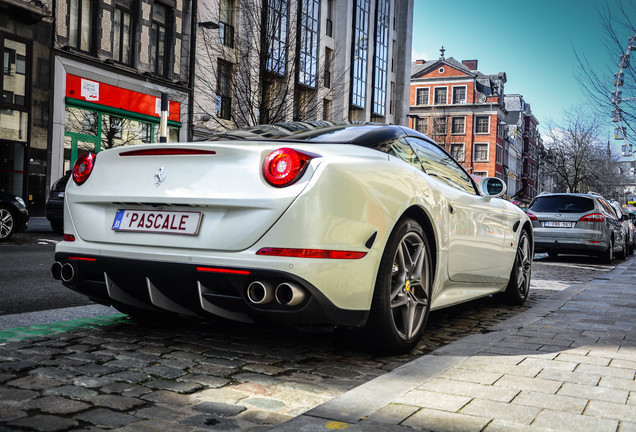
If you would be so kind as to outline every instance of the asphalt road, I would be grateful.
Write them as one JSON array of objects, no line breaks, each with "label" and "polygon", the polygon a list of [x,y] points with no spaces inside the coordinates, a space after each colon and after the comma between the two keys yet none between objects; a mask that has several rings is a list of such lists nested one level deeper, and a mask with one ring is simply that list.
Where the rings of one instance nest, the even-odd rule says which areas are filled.
[{"label": "asphalt road", "polygon": [[53,233],[47,220],[43,218],[32,218],[29,224],[29,229],[25,232],[15,234],[9,241],[0,243],[0,316],[5,315],[41,311],[93,304],[90,300],[64,287],[61,282],[54,280],[50,273],[50,267],[54,259],[54,251],[56,242],[61,241],[61,236]]}]

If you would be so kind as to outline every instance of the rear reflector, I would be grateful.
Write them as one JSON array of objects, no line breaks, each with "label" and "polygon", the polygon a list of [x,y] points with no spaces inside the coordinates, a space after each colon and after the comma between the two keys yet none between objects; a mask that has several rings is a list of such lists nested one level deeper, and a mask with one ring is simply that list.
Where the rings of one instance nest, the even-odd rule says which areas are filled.
[{"label": "rear reflector", "polygon": [[69,260],[82,261],[86,261],[95,262],[96,260],[96,258],[87,257],[69,256],[68,258]]},{"label": "rear reflector", "polygon": [[155,148],[153,149],[149,149],[135,150],[127,151],[120,153],[120,156],[155,156],[178,155],[213,155],[217,153],[215,151],[198,149],[178,148]]},{"label": "rear reflector", "polygon": [[222,268],[200,267],[196,267],[196,270],[200,272],[222,273],[227,274],[249,275],[251,273],[248,271],[244,270],[226,269]]},{"label": "rear reflector", "polygon": [[279,256],[288,257],[333,259],[359,259],[364,257],[368,253],[364,252],[351,251],[329,250],[307,249],[275,248],[262,248],[257,253],[257,255]]},{"label": "rear reflector", "polygon": [[75,236],[70,234],[64,234],[63,239],[64,241],[73,242],[75,241]]}]

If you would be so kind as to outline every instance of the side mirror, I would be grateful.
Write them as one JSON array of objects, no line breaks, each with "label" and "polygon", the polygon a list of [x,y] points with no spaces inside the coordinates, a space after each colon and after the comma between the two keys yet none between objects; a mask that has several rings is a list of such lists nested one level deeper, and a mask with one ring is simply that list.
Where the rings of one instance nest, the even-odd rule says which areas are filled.
[{"label": "side mirror", "polygon": [[503,196],[507,189],[506,183],[501,179],[494,177],[487,177],[480,180],[479,186],[481,191],[484,195],[497,198]]}]

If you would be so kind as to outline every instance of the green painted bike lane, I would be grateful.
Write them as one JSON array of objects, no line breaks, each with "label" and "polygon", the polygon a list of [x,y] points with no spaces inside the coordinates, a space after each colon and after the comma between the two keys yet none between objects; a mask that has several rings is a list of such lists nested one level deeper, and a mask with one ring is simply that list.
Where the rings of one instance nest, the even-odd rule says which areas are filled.
[{"label": "green painted bike lane", "polygon": [[21,341],[33,337],[38,337],[62,333],[77,330],[114,325],[127,322],[130,319],[128,315],[122,314],[113,314],[109,315],[87,318],[81,318],[44,324],[37,324],[32,326],[12,328],[0,331],[0,343]]}]

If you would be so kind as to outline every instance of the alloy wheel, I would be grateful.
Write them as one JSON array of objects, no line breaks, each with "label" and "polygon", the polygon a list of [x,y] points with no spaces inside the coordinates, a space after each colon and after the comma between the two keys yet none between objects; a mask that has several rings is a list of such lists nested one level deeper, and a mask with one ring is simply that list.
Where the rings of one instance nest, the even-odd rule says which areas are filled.
[{"label": "alloy wheel", "polygon": [[517,288],[521,297],[526,298],[529,292],[531,268],[532,262],[530,241],[528,236],[525,234],[521,236],[516,255]]},{"label": "alloy wheel", "polygon": [[14,226],[14,220],[13,216],[9,210],[4,208],[0,208],[0,239],[4,239],[9,237],[12,233]]},{"label": "alloy wheel", "polygon": [[423,239],[416,232],[407,232],[401,240],[395,254],[391,271],[390,304],[394,327],[402,339],[407,340],[412,339],[418,332],[424,323],[428,313],[430,298],[429,274],[430,270],[430,260]]}]

